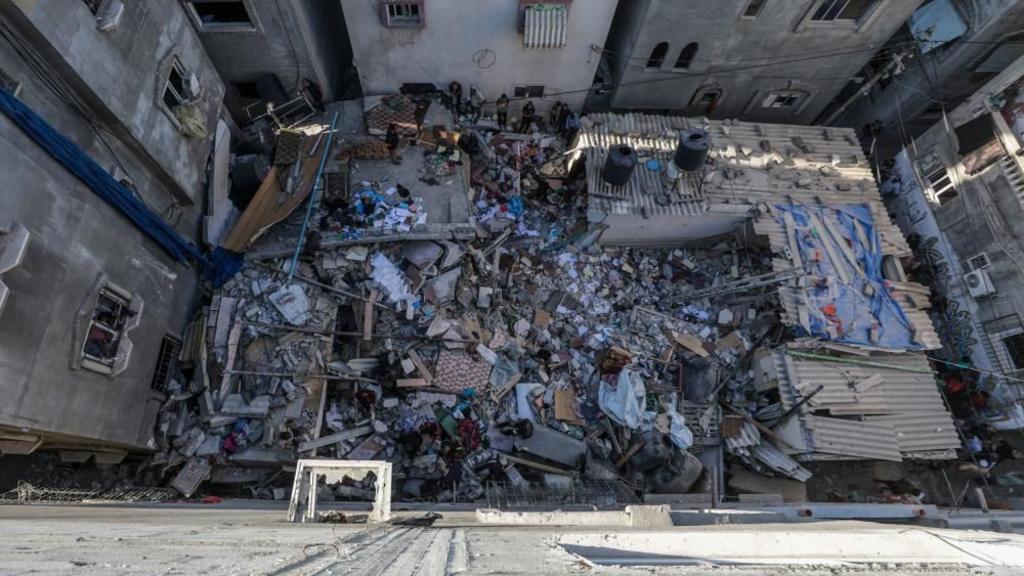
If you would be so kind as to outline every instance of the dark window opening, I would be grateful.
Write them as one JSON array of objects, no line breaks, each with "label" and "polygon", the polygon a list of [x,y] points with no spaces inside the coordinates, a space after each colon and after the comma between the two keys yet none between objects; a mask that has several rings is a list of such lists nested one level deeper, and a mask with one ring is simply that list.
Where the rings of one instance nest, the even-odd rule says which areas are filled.
[{"label": "dark window opening", "polygon": [[417,27],[423,25],[422,14],[422,2],[387,2],[385,5],[385,11],[386,25],[394,27]]},{"label": "dark window opening", "polygon": [[767,0],[750,0],[747,5],[744,11],[743,16],[745,18],[756,18],[765,5]]},{"label": "dark window opening", "polygon": [[93,312],[82,351],[82,358],[112,369],[114,365],[123,330],[127,320],[132,314],[129,309],[129,300],[107,288],[100,289],[96,306]]},{"label": "dark window opening", "polygon": [[190,0],[189,5],[195,17],[202,27],[243,27],[248,28],[252,27],[253,23],[243,0],[218,1],[196,0]]},{"label": "dark window opening", "polygon": [[933,195],[940,205],[944,204],[956,197],[958,193],[953,183],[950,175],[945,166],[941,165],[927,174],[926,178],[933,191]]},{"label": "dark window opening", "polygon": [[699,45],[698,43],[694,42],[686,45],[680,52],[673,69],[680,70],[684,70],[689,68],[698,51]]},{"label": "dark window opening", "polygon": [[707,91],[700,95],[699,103],[704,104],[709,104],[713,103],[717,101],[721,95],[721,91]]},{"label": "dark window opening", "polygon": [[175,58],[172,64],[166,81],[162,98],[165,105],[171,109],[187,101],[185,87],[185,83],[184,72],[178,60]]},{"label": "dark window opening", "polygon": [[542,98],[544,95],[544,91],[545,87],[541,85],[536,85],[532,86],[516,86],[514,89],[514,97],[519,98]]},{"label": "dark window opening", "polygon": [[1024,333],[1003,338],[1002,341],[1013,364],[1015,369],[1019,370],[1024,369]]},{"label": "dark window opening", "polygon": [[162,392],[166,391],[167,385],[177,365],[182,346],[182,342],[176,337],[169,335],[165,335],[162,340],[158,356],[151,383],[151,389],[158,392]]},{"label": "dark window opening", "polygon": [[83,0],[83,2],[93,15],[97,14],[100,7],[103,1],[104,0]]},{"label": "dark window opening", "polygon": [[646,68],[657,69],[661,67],[669,48],[669,44],[666,42],[661,42],[654,47],[647,62]]},{"label": "dark window opening", "polygon": [[821,21],[848,20],[857,20],[864,16],[873,5],[875,4],[876,0],[824,0],[812,17],[812,20]]},{"label": "dark window opening", "polygon": [[245,100],[260,100],[261,96],[255,82],[238,82],[233,84],[240,97]]},{"label": "dark window opening", "polygon": [[764,107],[775,108],[792,108],[797,106],[801,99],[801,94],[786,93],[774,94],[770,99],[769,99]]}]

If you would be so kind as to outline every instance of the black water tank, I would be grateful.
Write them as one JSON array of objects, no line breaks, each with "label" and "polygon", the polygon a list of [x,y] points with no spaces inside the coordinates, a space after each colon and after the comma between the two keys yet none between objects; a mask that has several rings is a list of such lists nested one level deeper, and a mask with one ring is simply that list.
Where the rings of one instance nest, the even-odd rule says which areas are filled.
[{"label": "black water tank", "polygon": [[674,162],[679,170],[686,171],[696,171],[703,167],[708,154],[710,142],[707,131],[699,128],[691,128],[680,133],[679,141],[674,154]]},{"label": "black water tank", "polygon": [[636,152],[629,146],[621,145],[623,146],[613,146],[610,150],[602,171],[602,178],[609,184],[615,186],[622,186],[628,182],[634,170],[637,160]]}]

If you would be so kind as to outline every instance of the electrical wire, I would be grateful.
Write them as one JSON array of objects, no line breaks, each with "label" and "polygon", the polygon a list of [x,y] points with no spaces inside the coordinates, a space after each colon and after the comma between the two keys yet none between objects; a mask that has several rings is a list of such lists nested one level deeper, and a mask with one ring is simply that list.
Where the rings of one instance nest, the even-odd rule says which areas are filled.
[{"label": "electrical wire", "polygon": [[[125,142],[120,135],[106,127],[89,109],[66,84],[56,71],[11,29],[4,20],[0,20],[0,36],[7,42],[26,65],[35,78],[66,107],[81,118],[91,129],[99,142],[122,172],[131,180],[131,174],[104,135],[104,130],[127,146],[132,146]],[[163,211],[156,211],[133,187],[129,187],[134,197],[151,210],[164,215],[177,212],[180,220],[180,207],[173,199]]]}]

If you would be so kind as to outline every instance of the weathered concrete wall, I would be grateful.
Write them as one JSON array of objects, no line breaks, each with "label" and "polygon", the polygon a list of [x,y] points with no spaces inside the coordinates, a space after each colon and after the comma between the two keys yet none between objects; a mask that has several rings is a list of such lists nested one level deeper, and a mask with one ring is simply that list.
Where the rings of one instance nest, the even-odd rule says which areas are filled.
[{"label": "weathered concrete wall", "polygon": [[[50,157],[5,116],[0,113],[0,226],[19,221],[32,233],[23,263],[2,278],[12,292],[0,318],[0,426],[39,434],[61,444],[145,448],[152,431],[157,400],[150,394],[150,383],[164,333],[181,334],[198,279],[187,266],[174,262],[153,242]],[[105,109],[86,109],[103,125],[104,145],[83,115],[58,98],[8,42],[0,41],[0,69],[22,85],[18,97],[108,170],[119,164],[133,181],[146,204],[172,222],[180,233],[195,240],[202,209],[202,176],[210,143],[185,139],[153,105],[156,64],[167,36],[143,32],[162,21],[152,11],[133,38],[131,51],[151,56],[145,61],[134,55],[106,62],[116,47],[102,39],[103,47],[95,46],[82,25],[66,31],[79,40],[60,38],[57,46],[78,46],[75,66],[53,70],[68,89],[90,102],[90,94],[75,89],[104,77],[112,85],[100,87],[110,98]],[[91,295],[101,274],[143,301],[138,326],[128,334],[133,346],[125,371],[112,377],[72,367],[72,359],[81,353],[82,342],[74,332],[75,315]],[[34,2],[35,10],[47,10],[45,20],[60,13],[65,23],[75,19],[80,3],[63,3],[57,12],[54,2]],[[215,73],[207,62],[201,73],[218,94]],[[197,202],[175,208],[172,200],[185,193]],[[184,190],[163,168],[192,183]],[[139,142],[120,128],[144,129]],[[130,19],[117,32],[129,33],[133,28]],[[151,2],[152,10],[176,3]],[[16,26],[5,17],[0,17],[6,27]],[[125,115],[107,123],[113,113]],[[76,68],[88,77],[73,76]],[[90,49],[95,60],[84,60]],[[25,34],[38,42],[39,35]],[[186,25],[182,33],[193,34]]]},{"label": "weathered concrete wall", "polygon": [[338,55],[326,49],[327,45],[322,35],[329,35],[345,26],[338,13],[333,21],[317,22],[320,26],[315,29],[309,27],[311,14],[317,18],[332,17],[318,5],[331,3],[314,0],[246,0],[245,5],[253,25],[251,29],[228,30],[196,26],[203,45],[209,54],[221,76],[227,82],[252,82],[264,74],[271,73],[277,76],[286,90],[293,90],[302,79],[308,78],[320,84],[326,99],[331,100],[336,80]]},{"label": "weathered concrete wall", "polygon": [[[651,110],[699,115],[708,113],[707,106],[692,101],[701,88],[722,90],[722,96],[710,116],[718,118],[736,117],[754,121],[809,124],[885,42],[922,0],[882,0],[859,21],[814,22],[809,19],[820,3],[816,0],[795,0],[768,3],[756,18],[742,18],[748,0],[652,0],[646,8],[641,29],[628,49],[618,47],[607,54],[613,70],[621,70],[612,106],[616,110]],[[761,105],[771,91],[799,90],[807,96],[794,108],[769,108]],[[672,69],[682,48],[693,41],[700,47],[690,66],[684,70]],[[666,41],[670,46],[660,69],[647,69],[646,62],[656,45]],[[853,51],[857,52],[810,59],[816,55]],[[633,9],[645,10],[640,2]]]},{"label": "weathered concrete wall", "polygon": [[211,138],[190,138],[183,135],[160,100],[171,58],[176,57],[187,71],[195,74],[203,91],[200,104],[207,129],[212,133],[223,97],[223,86],[179,4],[172,0],[156,0],[145,2],[125,2],[125,12],[119,26],[107,32],[98,30],[94,17],[83,3],[63,0],[18,0],[0,4],[0,11],[27,40],[36,46],[51,66],[66,78],[83,100],[94,108],[96,114],[145,152],[147,162],[169,182],[176,185],[175,194],[182,203],[195,202],[204,178],[204,169]]},{"label": "weathered concrete wall", "polygon": [[[403,83],[432,83],[444,91],[452,80],[460,81],[467,95],[470,85],[477,86],[491,104],[503,93],[512,98],[515,85],[541,85],[545,86],[545,98],[533,98],[539,113],[559,99],[579,110],[593,81],[600,55],[592,48],[605,43],[616,5],[616,0],[590,0],[574,3],[570,11],[566,47],[559,49],[528,49],[523,47],[523,36],[518,31],[519,3],[512,0],[480,0],[470,3],[460,0],[432,0],[424,4],[426,26],[422,28],[388,28],[381,23],[376,3],[363,0],[340,0],[351,39],[355,60],[364,94],[373,95],[397,92]],[[513,102],[513,115],[523,102]]]},{"label": "weathered concrete wall", "polygon": [[906,69],[896,77],[896,81],[875,85],[870,91],[833,123],[859,129],[876,121],[882,124],[876,147],[881,158],[891,158],[902,148],[901,131],[911,138],[919,136],[941,118],[940,100],[945,103],[946,110],[951,110],[964,101],[990,79],[989,75],[971,73],[973,69],[1003,40],[1024,30],[1024,0],[952,0],[967,27],[967,31],[961,38],[906,62]]},{"label": "weathered concrete wall", "polygon": [[[1002,120],[999,112],[990,111],[989,95],[997,93],[1024,75],[1024,57],[1019,60],[948,114],[950,130],[940,121],[915,140],[898,160],[897,168],[909,163],[909,170],[916,172],[913,186],[903,185],[892,203],[892,209],[905,234],[918,233],[926,248],[916,253],[918,260],[930,261],[935,270],[937,291],[956,302],[960,314],[947,314],[955,335],[965,335],[975,342],[965,341],[963,349],[974,348],[970,354],[977,365],[990,367],[1002,372],[1018,371],[1001,341],[1008,330],[1024,330],[1024,251],[1024,189],[1019,182],[1024,164],[1018,154],[1021,145]],[[968,174],[964,169],[955,132],[956,127],[985,114],[993,114],[997,128],[997,137],[1008,154],[975,174]],[[966,261],[984,251],[992,265],[986,270],[996,290],[994,295],[978,298],[971,297],[963,275],[970,270]],[[945,168],[959,194],[944,204],[937,203],[923,173],[933,156]],[[1007,321],[1015,315],[1020,318],[1014,322]],[[979,346],[985,350],[983,359]]]}]

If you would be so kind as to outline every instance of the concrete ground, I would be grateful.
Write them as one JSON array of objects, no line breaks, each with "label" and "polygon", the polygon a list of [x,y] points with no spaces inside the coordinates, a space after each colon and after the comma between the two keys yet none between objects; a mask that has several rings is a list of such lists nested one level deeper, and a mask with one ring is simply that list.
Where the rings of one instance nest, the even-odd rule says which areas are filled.
[{"label": "concrete ground", "polygon": [[[653,530],[510,527],[478,525],[472,512],[450,512],[430,527],[397,525],[335,524],[298,525],[285,523],[282,508],[231,501],[215,505],[105,506],[0,505],[0,575],[27,574],[335,574],[364,575],[519,574],[546,575],[580,573],[621,574],[899,574],[1020,574],[1024,563],[1024,537],[986,532],[936,530],[916,527],[849,522],[746,526],[712,526]],[[420,515],[416,513],[398,513],[399,521]]]}]

